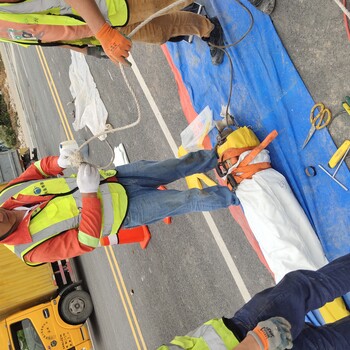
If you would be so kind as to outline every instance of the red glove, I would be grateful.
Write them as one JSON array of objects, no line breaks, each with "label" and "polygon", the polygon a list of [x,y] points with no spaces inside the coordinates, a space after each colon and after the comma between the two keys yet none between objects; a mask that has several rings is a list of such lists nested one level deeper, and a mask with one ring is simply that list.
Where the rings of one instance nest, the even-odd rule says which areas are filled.
[{"label": "red glove", "polygon": [[100,29],[96,35],[96,37],[100,42],[105,52],[114,63],[119,62],[125,64],[129,64],[125,58],[129,57],[129,52],[132,46],[132,42],[128,39],[116,29],[112,28],[108,23],[105,23]]}]

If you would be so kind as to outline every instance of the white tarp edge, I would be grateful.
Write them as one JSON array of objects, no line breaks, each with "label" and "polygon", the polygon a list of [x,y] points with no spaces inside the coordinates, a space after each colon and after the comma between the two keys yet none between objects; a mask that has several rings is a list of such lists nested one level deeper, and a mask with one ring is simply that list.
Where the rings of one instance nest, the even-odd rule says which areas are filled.
[{"label": "white tarp edge", "polygon": [[[75,105],[75,120],[73,123],[74,130],[77,131],[87,126],[94,136],[106,130],[106,122],[108,114],[104,104],[101,99],[88,65],[83,54],[71,50],[71,56],[72,62],[69,68],[69,75],[71,83],[70,89]],[[98,138],[103,141],[107,135],[103,135]]]},{"label": "white tarp edge", "polygon": [[[238,188],[236,193],[241,202],[246,218],[253,233],[271,270],[274,274],[276,283],[282,279],[286,273],[299,269],[307,269],[314,270],[319,268],[327,263],[321,244],[306,215],[293,193],[284,176],[275,170],[271,168],[257,173],[252,178],[242,181]],[[264,150],[250,163],[265,162],[270,162],[269,152]],[[241,154],[238,164],[250,151]]]}]

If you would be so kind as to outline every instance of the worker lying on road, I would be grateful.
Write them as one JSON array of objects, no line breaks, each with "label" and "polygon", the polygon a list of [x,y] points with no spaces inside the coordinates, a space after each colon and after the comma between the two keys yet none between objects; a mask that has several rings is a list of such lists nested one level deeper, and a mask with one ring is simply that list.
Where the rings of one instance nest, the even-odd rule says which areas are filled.
[{"label": "worker lying on road", "polygon": [[215,186],[201,190],[193,189],[184,191],[172,190],[159,190],[158,187],[192,174],[206,172],[214,168],[217,161],[215,150],[208,151],[204,150],[192,153],[178,159],[174,158],[159,162],[151,161],[141,161],[120,166],[113,170],[99,172],[95,167],[85,163],[81,164],[76,177],[54,177],[71,164],[70,156],[75,150],[60,148],[60,157],[51,156],[43,159],[30,166],[23,174],[9,183],[0,193],[0,242],[6,244],[12,251],[29,264],[48,262],[79,256],[98,247],[101,236],[116,234],[120,244],[130,242],[130,237],[118,234],[119,228],[131,228],[153,223],[170,216],[175,216],[192,212],[209,211],[240,204],[236,195],[224,186]]},{"label": "worker lying on road", "polygon": [[333,323],[318,327],[305,323],[305,315],[310,311],[318,308],[340,296],[344,295],[350,291],[350,253],[326,265],[317,271],[299,270],[288,273],[275,287],[264,290],[256,295],[230,318],[214,319],[206,323],[186,336],[182,337],[176,337],[170,344],[161,346],[158,350],[192,350],[196,349],[217,350],[221,349],[232,350],[281,350],[285,349],[306,350],[345,350],[350,349],[350,316]]},{"label": "worker lying on road", "polygon": [[[3,41],[15,42],[25,44],[61,44],[71,45],[71,48],[92,45],[102,45],[104,51],[110,58],[114,62],[126,63],[125,59],[128,55],[133,43],[125,36],[156,12],[175,2],[175,0],[74,0],[58,1],[48,0],[42,1],[36,0],[32,1],[0,0],[0,30]],[[154,19],[134,34],[132,40],[141,42],[161,44],[175,37],[190,35],[196,35],[211,44],[220,46],[224,45],[222,27],[216,18],[210,19],[204,16],[185,11],[178,10],[194,1],[187,0],[169,12]],[[271,13],[274,7],[275,0],[249,0],[252,4],[265,13]],[[224,52],[211,46],[210,50],[213,63],[218,64],[222,63]],[[101,56],[103,52],[99,50],[84,48],[85,52],[97,56]]]}]

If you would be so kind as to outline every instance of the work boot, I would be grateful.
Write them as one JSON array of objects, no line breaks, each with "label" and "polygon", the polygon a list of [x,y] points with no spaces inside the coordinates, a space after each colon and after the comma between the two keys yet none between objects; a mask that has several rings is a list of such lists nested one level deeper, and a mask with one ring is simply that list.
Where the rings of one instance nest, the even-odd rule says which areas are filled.
[{"label": "work boot", "polygon": [[275,7],[276,1],[277,0],[249,0],[249,2],[259,10],[264,13],[268,15],[270,15],[273,11]]},{"label": "work boot", "polygon": [[216,47],[210,45],[211,44],[215,45],[216,46],[224,46],[224,35],[223,30],[219,21],[217,17],[209,18],[209,19],[214,25],[214,29],[211,31],[209,39],[203,39],[208,42],[210,49],[210,53],[212,62],[215,65],[219,65],[222,63],[224,56],[224,52],[223,50]]}]

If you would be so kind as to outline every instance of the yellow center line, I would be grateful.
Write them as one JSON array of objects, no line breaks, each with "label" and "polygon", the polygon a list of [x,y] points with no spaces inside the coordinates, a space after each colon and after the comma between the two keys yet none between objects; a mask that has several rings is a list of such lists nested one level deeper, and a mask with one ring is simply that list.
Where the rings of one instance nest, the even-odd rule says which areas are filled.
[{"label": "yellow center line", "polygon": [[[138,350],[147,350],[147,348],[135,313],[122,276],[121,271],[113,250],[111,246],[107,247],[104,247],[112,273],[114,279],[123,305],[131,330]],[[74,138],[70,125],[63,107],[48,65],[42,48],[37,46],[36,49],[46,78],[60,118],[63,127],[66,135],[69,140],[73,140]],[[140,344],[141,340],[142,347]]]},{"label": "yellow center line", "polygon": [[55,103],[60,119],[66,135],[69,140],[73,140],[74,138],[67,118],[65,113],[54,82],[43,51],[41,47],[37,46],[36,45],[36,49],[46,78],[47,79],[48,85]]},{"label": "yellow center line", "polygon": [[143,349],[147,350],[147,347],[144,340],[138,321],[131,303],[131,301],[125,285],[124,280],[121,273],[120,268],[115,255],[112,247],[110,246],[108,247],[112,255],[112,258],[120,280],[129,307],[139,336],[142,343]]},{"label": "yellow center line", "polygon": [[[124,307],[128,321],[136,343],[137,347],[137,349],[141,350],[141,349],[135,330],[134,326],[133,326],[129,311],[124,298],[115,270],[115,267],[117,266],[117,262],[115,260],[115,265],[113,265],[113,263],[111,259],[111,257],[115,259],[114,253],[110,246],[109,247],[105,247],[105,251],[110,265],[115,282],[117,286],[118,291],[120,295],[122,303]],[[134,313],[133,316],[134,318]]]}]

